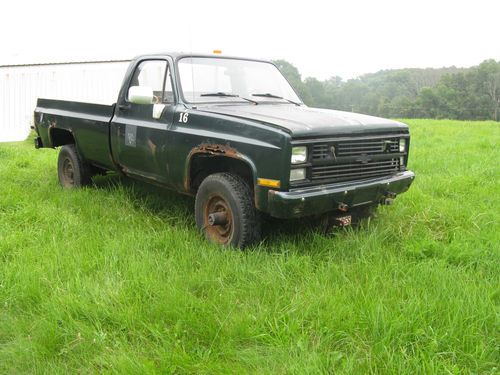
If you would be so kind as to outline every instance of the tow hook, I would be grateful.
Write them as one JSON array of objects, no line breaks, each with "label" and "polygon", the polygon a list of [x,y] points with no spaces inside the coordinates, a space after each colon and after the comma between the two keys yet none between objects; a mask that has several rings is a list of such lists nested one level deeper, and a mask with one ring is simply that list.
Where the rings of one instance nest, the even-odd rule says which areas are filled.
[{"label": "tow hook", "polygon": [[397,194],[393,192],[388,192],[388,191],[384,193],[385,197],[382,199],[381,203],[385,205],[392,205]]},{"label": "tow hook", "polygon": [[338,210],[343,212],[347,212],[349,208],[347,204],[341,202],[341,203],[338,204]]}]

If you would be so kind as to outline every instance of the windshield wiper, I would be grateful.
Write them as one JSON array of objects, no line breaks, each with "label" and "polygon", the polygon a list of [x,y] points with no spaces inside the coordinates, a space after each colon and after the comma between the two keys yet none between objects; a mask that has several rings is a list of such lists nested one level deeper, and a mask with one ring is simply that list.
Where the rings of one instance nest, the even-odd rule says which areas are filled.
[{"label": "windshield wiper", "polygon": [[263,97],[281,99],[296,105],[299,106],[302,105],[299,103],[283,97],[269,93],[259,93],[255,94],[252,94],[252,96]]},{"label": "windshield wiper", "polygon": [[238,97],[238,95],[234,94],[227,93],[223,92],[212,92],[214,93],[210,93],[200,94],[201,97]]},{"label": "windshield wiper", "polygon": [[210,93],[200,94],[200,97],[224,97],[239,98],[255,104],[259,104],[259,102],[248,98],[242,97],[236,94],[232,94],[223,92],[213,92],[215,93]]}]

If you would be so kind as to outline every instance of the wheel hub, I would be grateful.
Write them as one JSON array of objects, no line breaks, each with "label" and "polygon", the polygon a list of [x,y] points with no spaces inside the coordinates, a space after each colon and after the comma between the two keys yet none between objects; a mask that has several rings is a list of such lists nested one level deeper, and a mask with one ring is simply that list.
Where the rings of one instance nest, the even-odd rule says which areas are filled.
[{"label": "wheel hub", "polygon": [[63,164],[63,177],[65,186],[73,186],[74,184],[74,169],[72,161],[68,158],[65,158]]},{"label": "wheel hub", "polygon": [[227,223],[227,214],[224,210],[220,212],[215,212],[208,215],[208,224],[212,226],[221,225],[226,225]]},{"label": "wheel hub", "polygon": [[205,229],[208,236],[215,242],[221,244],[226,244],[230,242],[233,234],[233,215],[229,204],[220,196],[216,195],[209,198],[205,206],[204,213]]}]

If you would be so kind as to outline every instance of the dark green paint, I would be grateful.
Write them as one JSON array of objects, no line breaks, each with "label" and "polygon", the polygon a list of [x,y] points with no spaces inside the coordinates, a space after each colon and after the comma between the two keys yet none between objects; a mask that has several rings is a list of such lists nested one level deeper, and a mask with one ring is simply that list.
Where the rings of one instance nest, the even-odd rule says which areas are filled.
[{"label": "dark green paint", "polygon": [[[67,131],[73,135],[79,152],[85,160],[104,169],[118,171],[130,176],[159,184],[186,194],[195,193],[190,186],[190,170],[192,158],[202,155],[212,156],[217,155],[213,162],[219,162],[221,157],[242,161],[251,172],[254,182],[256,206],[261,210],[277,217],[294,217],[320,213],[335,209],[339,202],[355,204],[380,201],[387,187],[397,194],[406,191],[413,179],[413,172],[404,172],[366,186],[358,182],[340,185],[304,187],[296,187],[291,193],[289,184],[291,148],[296,144],[307,144],[313,140],[317,140],[376,134],[401,135],[408,138],[408,129],[406,125],[398,122],[359,114],[311,108],[304,105],[298,106],[281,101],[264,103],[257,105],[249,103],[212,103],[192,105],[184,102],[179,89],[179,78],[176,64],[179,59],[191,55],[177,54],[163,54],[137,57],[129,66],[116,105],[108,106],[55,100],[39,99],[35,113],[35,125],[43,147],[54,147],[59,145],[55,132]],[[153,105],[140,105],[128,103],[126,99],[131,77],[135,69],[143,60],[166,60],[172,72],[175,103],[167,105],[160,119],[152,119]],[[280,193],[256,185],[257,178],[275,179],[281,182]],[[189,114],[187,123],[179,122],[179,116],[184,112]],[[134,142],[127,144],[126,138],[133,132],[135,136]]]},{"label": "dark green paint", "polygon": [[348,183],[317,187],[310,187],[303,189],[298,189],[291,192],[278,192],[270,191],[268,194],[268,205],[267,209],[270,214],[275,217],[287,218],[307,216],[323,212],[335,211],[341,203],[353,207],[370,203],[379,203],[386,197],[388,192],[399,194],[408,190],[414,178],[414,173],[410,171],[405,171],[391,177],[368,182]]}]

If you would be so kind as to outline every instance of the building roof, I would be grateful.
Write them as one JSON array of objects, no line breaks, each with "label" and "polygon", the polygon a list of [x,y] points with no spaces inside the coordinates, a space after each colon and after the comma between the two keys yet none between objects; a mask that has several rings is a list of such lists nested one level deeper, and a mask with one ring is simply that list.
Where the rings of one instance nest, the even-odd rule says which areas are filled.
[{"label": "building roof", "polygon": [[268,62],[268,60],[244,57],[230,56],[219,54],[208,54],[189,52],[165,52],[161,53],[154,53],[137,55],[132,59],[128,58],[106,59],[65,59],[41,61],[35,63],[22,61],[14,61],[4,64],[0,64],[0,68],[17,67],[42,66],[67,65],[102,63],[112,63],[129,62],[136,59],[144,57],[152,57],[169,56],[176,60],[185,57],[207,57],[212,58],[216,57],[220,58],[237,59],[256,61],[263,61]]},{"label": "building roof", "polygon": [[0,68],[13,67],[19,67],[38,66],[42,66],[65,65],[85,64],[104,63],[109,63],[130,62],[132,59],[117,59],[115,60],[111,59],[109,60],[97,60],[75,61],[67,61],[51,62],[29,63],[22,63],[0,64]]}]

